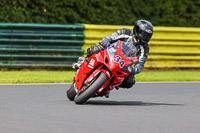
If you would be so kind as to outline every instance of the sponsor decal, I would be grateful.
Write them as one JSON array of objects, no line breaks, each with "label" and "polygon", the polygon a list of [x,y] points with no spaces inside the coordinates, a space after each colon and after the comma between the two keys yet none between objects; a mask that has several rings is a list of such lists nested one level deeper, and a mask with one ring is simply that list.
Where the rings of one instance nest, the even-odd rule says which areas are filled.
[{"label": "sponsor decal", "polygon": [[95,60],[93,59],[92,58],[89,64],[90,66],[94,66]]},{"label": "sponsor decal", "polygon": [[106,74],[110,77],[110,73],[107,71],[106,70]]},{"label": "sponsor decal", "polygon": [[88,84],[89,83],[92,81],[93,77],[92,75],[88,80]]},{"label": "sponsor decal", "polygon": [[97,71],[94,75],[95,78],[99,73],[99,71]]},{"label": "sponsor decal", "polygon": [[92,58],[88,66],[89,68],[94,69],[94,66],[95,60],[93,59]]},{"label": "sponsor decal", "polygon": [[97,56],[96,58],[99,63],[99,58]]},{"label": "sponsor decal", "polygon": [[103,87],[99,89],[99,92],[101,92],[104,88]]},{"label": "sponsor decal", "polygon": [[89,65],[88,66],[89,68],[94,69],[94,67]]}]

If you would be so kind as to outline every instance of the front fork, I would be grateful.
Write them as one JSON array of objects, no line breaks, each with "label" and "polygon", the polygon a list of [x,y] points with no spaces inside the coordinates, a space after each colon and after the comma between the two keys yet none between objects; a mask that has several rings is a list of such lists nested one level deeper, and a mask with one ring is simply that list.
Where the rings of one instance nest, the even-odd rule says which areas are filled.
[{"label": "front fork", "polygon": [[97,92],[99,94],[100,94],[105,91],[106,93],[112,90],[113,88],[110,86],[108,86],[111,82],[115,76],[113,73],[112,73],[109,79]]}]

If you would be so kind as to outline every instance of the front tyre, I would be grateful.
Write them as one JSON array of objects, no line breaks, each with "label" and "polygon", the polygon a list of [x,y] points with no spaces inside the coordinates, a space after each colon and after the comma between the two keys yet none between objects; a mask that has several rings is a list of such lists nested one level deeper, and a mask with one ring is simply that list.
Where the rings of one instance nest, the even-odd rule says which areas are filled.
[{"label": "front tyre", "polygon": [[76,92],[74,88],[74,83],[73,83],[70,88],[66,91],[66,94],[69,100],[74,101],[74,99],[77,93]]},{"label": "front tyre", "polygon": [[95,81],[85,90],[79,94],[76,95],[74,99],[75,103],[78,104],[82,104],[84,103],[96,93],[108,80],[109,79],[106,75],[105,73],[101,72],[99,76],[100,77],[97,77],[96,81]]}]

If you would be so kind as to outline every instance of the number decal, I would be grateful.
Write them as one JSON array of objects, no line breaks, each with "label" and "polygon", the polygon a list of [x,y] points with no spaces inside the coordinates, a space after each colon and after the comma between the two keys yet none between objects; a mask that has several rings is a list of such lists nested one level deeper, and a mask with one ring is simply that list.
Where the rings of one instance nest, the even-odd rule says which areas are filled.
[{"label": "number decal", "polygon": [[116,61],[118,64],[121,59],[121,57],[117,55],[116,55],[114,59],[115,63]]},{"label": "number decal", "polygon": [[115,62],[119,63],[121,68],[124,66],[125,63],[122,59],[121,61],[121,57],[117,55],[116,55],[114,59]]},{"label": "number decal", "polygon": [[125,62],[124,61],[120,61],[119,63],[121,68],[124,66]]}]

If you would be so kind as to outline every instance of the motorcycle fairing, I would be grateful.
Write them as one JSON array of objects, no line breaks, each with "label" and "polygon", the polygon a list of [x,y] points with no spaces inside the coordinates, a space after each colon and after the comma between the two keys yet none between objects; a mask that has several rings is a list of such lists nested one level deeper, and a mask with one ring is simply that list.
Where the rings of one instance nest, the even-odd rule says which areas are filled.
[{"label": "motorcycle fairing", "polygon": [[[135,56],[134,58],[124,57],[124,53],[122,52],[122,48],[123,44],[121,41],[117,41],[113,46],[107,48],[106,50],[102,51],[101,51],[97,54],[95,54],[90,57],[89,56],[89,61],[87,60],[84,61],[79,70],[74,78],[76,85],[77,89],[80,91],[84,83],[84,81],[91,82],[100,72],[104,72],[108,77],[112,77],[99,89],[98,93],[102,93],[104,91],[108,91],[114,88],[114,86],[120,85],[123,81],[125,77],[126,76],[127,76],[131,73],[130,68],[131,65],[137,61],[137,59]],[[105,65],[108,70],[104,69],[101,68]],[[112,83],[110,85],[110,83],[112,79]]]}]

